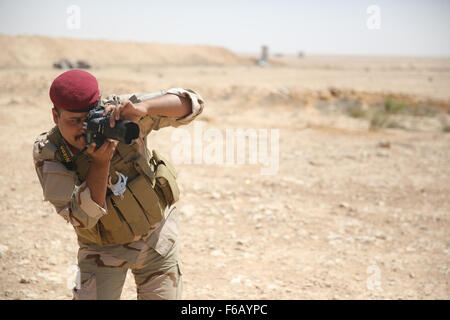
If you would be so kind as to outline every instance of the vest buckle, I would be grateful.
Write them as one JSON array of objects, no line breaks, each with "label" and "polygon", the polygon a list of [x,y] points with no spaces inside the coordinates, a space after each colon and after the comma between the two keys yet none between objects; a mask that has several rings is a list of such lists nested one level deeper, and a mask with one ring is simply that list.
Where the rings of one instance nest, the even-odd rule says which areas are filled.
[{"label": "vest buckle", "polygon": [[126,190],[126,185],[128,177],[121,173],[117,171],[115,171],[119,178],[117,182],[113,185],[111,181],[111,175],[109,176],[108,185],[108,186],[115,196],[120,196],[122,200],[124,198],[124,194]]}]

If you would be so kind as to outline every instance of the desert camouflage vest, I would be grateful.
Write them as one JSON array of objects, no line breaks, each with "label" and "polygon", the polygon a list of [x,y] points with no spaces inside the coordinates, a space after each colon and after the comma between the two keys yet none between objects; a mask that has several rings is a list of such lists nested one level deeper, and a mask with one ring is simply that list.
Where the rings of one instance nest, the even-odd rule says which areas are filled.
[{"label": "desert camouflage vest", "polygon": [[[138,151],[136,143],[130,145],[119,143],[110,164],[110,177],[114,185],[119,178],[116,172],[120,172],[127,177],[126,189],[122,196],[113,194],[108,187],[106,201],[108,214],[101,217],[96,225],[90,229],[74,227],[80,242],[90,244],[104,245],[111,244],[122,244],[132,242],[137,237],[147,234],[151,228],[161,221],[164,216],[165,208],[176,202],[179,197],[179,191],[176,181],[176,173],[172,165],[153,149],[152,156],[149,163]],[[85,151],[74,157],[73,169],[81,182],[85,181],[89,168],[90,157]],[[48,140],[60,150],[64,142],[57,126],[48,133]],[[55,152],[55,159],[65,164],[62,152]]]}]

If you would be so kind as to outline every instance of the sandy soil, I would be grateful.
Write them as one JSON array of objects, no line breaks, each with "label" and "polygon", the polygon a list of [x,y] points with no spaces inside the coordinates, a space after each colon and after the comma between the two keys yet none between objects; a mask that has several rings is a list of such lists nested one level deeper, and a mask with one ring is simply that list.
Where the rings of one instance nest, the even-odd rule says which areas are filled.
[{"label": "sandy soil", "polygon": [[[278,65],[265,68],[249,65],[138,66],[100,66],[90,71],[98,77],[103,93],[149,92],[175,87],[192,87],[206,99],[206,109],[197,122],[203,129],[216,128],[225,135],[226,129],[279,129],[279,169],[276,175],[261,175],[261,164],[178,164],[182,197],[179,202],[181,226],[181,256],[184,280],[184,299],[450,299],[450,200],[450,136],[448,132],[450,96],[450,59],[353,58],[349,57],[278,57]],[[43,66],[0,68],[0,156],[2,168],[0,175],[0,299],[70,299],[77,249],[75,233],[42,197],[42,191],[33,167],[31,152],[35,137],[52,126],[48,88],[53,78],[62,71]],[[369,110],[390,96],[418,105],[436,107],[436,113],[420,116],[408,114],[394,115],[397,125],[369,131],[370,119],[350,116],[345,109],[356,102]],[[173,127],[150,133],[149,146],[171,155]],[[122,295],[122,299],[135,299],[134,279],[129,273]],[[185,128],[194,136],[196,127],[193,123]],[[209,146],[203,136],[203,147]]]}]

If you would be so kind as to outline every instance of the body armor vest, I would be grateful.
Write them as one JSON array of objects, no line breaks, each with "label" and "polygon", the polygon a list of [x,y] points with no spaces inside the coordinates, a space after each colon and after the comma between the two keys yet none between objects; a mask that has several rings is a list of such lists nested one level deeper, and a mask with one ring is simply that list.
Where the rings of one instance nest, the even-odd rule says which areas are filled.
[{"label": "body armor vest", "polygon": [[[110,177],[112,177],[112,183],[116,183],[119,178],[116,172],[120,172],[127,177],[126,188],[122,196],[113,194],[109,188],[106,195],[107,214],[101,217],[96,225],[89,229],[78,227],[74,227],[80,242],[88,244],[106,245],[111,244],[123,244],[132,242],[137,237],[145,235],[157,224],[163,219],[166,207],[171,205],[179,199],[179,191],[176,181],[176,172],[169,162],[154,150],[149,162],[138,151],[138,146],[134,144],[128,145],[123,143],[119,143],[110,164]],[[76,173],[80,182],[84,182],[89,169],[90,157],[85,151],[76,155],[71,166]],[[48,140],[59,150],[63,149],[64,141],[57,125],[48,134]],[[63,152],[54,152],[55,159],[65,164]]]}]

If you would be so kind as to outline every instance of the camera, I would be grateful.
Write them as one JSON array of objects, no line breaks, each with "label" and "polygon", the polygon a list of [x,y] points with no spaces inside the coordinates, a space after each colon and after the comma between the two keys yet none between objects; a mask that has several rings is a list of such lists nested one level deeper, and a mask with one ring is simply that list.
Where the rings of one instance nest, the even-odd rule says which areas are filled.
[{"label": "camera", "polygon": [[104,107],[98,106],[88,112],[86,119],[83,123],[83,127],[86,131],[85,136],[86,146],[95,141],[97,150],[104,142],[107,138],[117,140],[127,144],[131,144],[132,140],[138,138],[140,130],[138,124],[128,120],[119,120],[115,122],[115,126],[111,129],[110,122],[110,112],[107,116],[103,116]]}]

